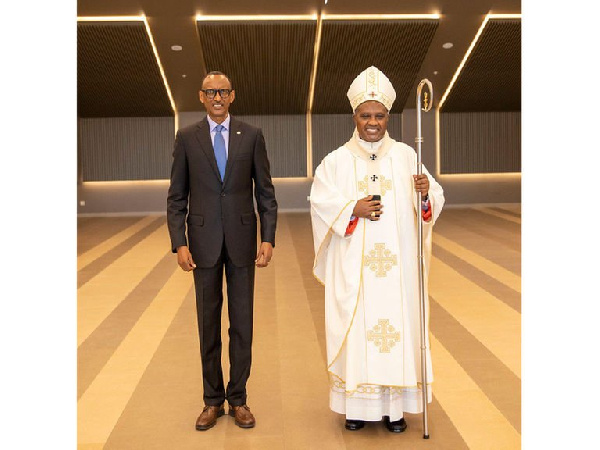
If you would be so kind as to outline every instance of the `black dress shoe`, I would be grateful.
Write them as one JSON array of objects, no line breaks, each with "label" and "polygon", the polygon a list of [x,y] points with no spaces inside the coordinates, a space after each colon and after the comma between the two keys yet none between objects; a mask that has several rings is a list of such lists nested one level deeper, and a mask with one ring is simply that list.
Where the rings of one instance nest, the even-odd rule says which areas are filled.
[{"label": "black dress shoe", "polygon": [[407,427],[407,426],[406,422],[404,418],[399,419],[401,420],[394,421],[390,421],[389,417],[385,415],[384,419],[384,423],[389,432],[400,433],[405,431]]},{"label": "black dress shoe", "polygon": [[355,431],[363,428],[365,424],[366,423],[362,420],[348,420],[348,418],[345,422],[345,428],[348,430]]}]

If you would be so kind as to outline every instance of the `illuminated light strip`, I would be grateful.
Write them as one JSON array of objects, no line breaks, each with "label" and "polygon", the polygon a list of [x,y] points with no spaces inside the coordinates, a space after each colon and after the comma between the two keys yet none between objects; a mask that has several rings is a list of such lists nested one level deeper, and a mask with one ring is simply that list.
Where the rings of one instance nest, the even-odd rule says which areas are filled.
[{"label": "illuminated light strip", "polygon": [[154,55],[160,71],[174,115],[174,123],[175,133],[178,129],[178,113],[175,104],[159,55],[145,14],[142,14],[138,16],[85,16],[77,17],[77,22],[143,22],[153,50]]},{"label": "illuminated light strip", "polygon": [[[421,19],[430,20],[440,20],[441,14],[434,14],[323,14],[319,17],[318,34],[319,47],[320,45],[320,39],[323,20],[417,20]],[[310,178],[313,176],[312,163],[312,132],[311,119],[316,77],[318,50],[316,47],[315,54],[315,62],[312,75],[309,102],[309,107],[307,115],[307,149],[308,153],[307,158],[307,177]]]},{"label": "illuminated light strip", "polygon": [[291,184],[299,182],[304,182],[308,180],[308,177],[274,177],[272,178],[273,182],[284,184],[288,183]]},{"label": "illuminated light strip", "polygon": [[468,173],[446,174],[438,174],[438,177],[442,179],[448,179],[452,178],[457,179],[462,179],[466,181],[475,179],[474,181],[480,180],[488,182],[496,180],[498,181],[502,179],[512,179],[516,180],[520,179],[522,174],[519,172],[503,172],[495,173],[489,172],[491,173]]},{"label": "illuminated light strip", "polygon": [[307,178],[313,178],[312,159],[312,115],[310,111],[307,111],[306,116],[306,160]]},{"label": "illuminated light strip", "polygon": [[322,30],[322,17],[317,18],[317,24],[316,37],[314,46],[313,61],[312,73],[311,74],[309,91],[308,112],[312,112],[312,108],[314,99],[314,93],[316,81],[317,68],[318,64],[318,59],[320,51],[320,46]]},{"label": "illuminated light strip", "polygon": [[440,114],[439,103],[435,110],[435,170],[435,175],[438,180],[441,175],[441,162],[440,164],[441,159],[440,128]]},{"label": "illuminated light strip", "polygon": [[178,114],[174,100],[161,62],[156,45],[155,44],[151,30],[148,22],[146,16],[142,14],[143,19],[148,36],[162,77],[164,85],[168,95],[174,114],[174,122],[175,134],[178,130],[179,121],[178,118]]},{"label": "illuminated light strip", "polygon": [[150,180],[126,180],[104,181],[86,181],[82,182],[83,185],[92,187],[97,186],[110,186],[114,187],[123,186],[138,186],[157,185],[161,186],[166,184],[168,185],[170,181],[169,179],[154,179]]},{"label": "illuminated light strip", "polygon": [[479,29],[470,45],[445,92],[436,109],[435,125],[436,141],[436,177],[450,178],[479,178],[487,181],[491,178],[520,178],[521,172],[499,173],[458,174],[441,174],[441,158],[440,127],[440,111],[463,68],[467,60],[479,39],[489,20],[498,19],[521,19],[521,14],[496,14],[488,13],[484,19]]},{"label": "illuminated light strip", "polygon": [[451,81],[438,105],[438,109],[441,108],[445,101],[458,77],[471,53],[480,37],[490,18],[489,13],[484,19],[479,29],[471,43],[461,62],[459,66],[455,72]]},{"label": "illuminated light strip", "polygon": [[473,173],[451,174],[441,174],[441,148],[440,135],[441,137],[440,128],[440,111],[438,106],[435,111],[435,124],[436,146],[436,159],[435,178],[439,180],[444,179],[458,179],[471,180],[476,179],[488,181],[491,181],[503,179],[512,179],[516,180],[521,178],[521,172],[484,173]]},{"label": "illuminated light strip", "polygon": [[208,15],[196,14],[196,22],[223,21],[284,21],[288,20],[292,21],[313,20],[317,20],[317,31],[315,43],[313,65],[310,82],[308,104],[306,118],[307,146],[307,154],[306,158],[307,170],[307,180],[313,177],[312,140],[312,110],[314,99],[314,95],[322,29],[322,20],[416,20],[421,19],[438,20],[442,16],[439,14],[347,14],[340,15],[334,14],[328,15],[322,14],[302,15]]},{"label": "illuminated light strip", "polygon": [[[138,187],[149,186],[169,186],[170,182],[170,179],[154,179],[150,180],[126,180],[104,181],[83,181],[82,184],[91,188],[98,187],[110,188],[111,187],[125,187],[129,186],[133,187],[138,186]],[[272,180],[278,183],[290,183],[302,181],[306,181],[309,177],[273,177]]]},{"label": "illuminated light strip", "polygon": [[318,16],[317,14],[307,15],[206,15],[196,14],[196,21],[288,21],[312,21],[317,20]]},{"label": "illuminated light strip", "polygon": [[488,13],[484,19],[480,27],[463,58],[452,79],[443,96],[438,105],[438,108],[442,108],[442,107],[462,70],[471,53],[479,39],[489,20],[494,19],[520,19],[522,14],[494,14]]},{"label": "illuminated light strip", "polygon": [[322,16],[323,20],[407,20],[430,19],[440,19],[440,14],[323,14]]},{"label": "illuminated light strip", "polygon": [[489,15],[490,19],[521,19],[522,17],[521,13],[517,14],[495,14],[491,13],[487,15]]},{"label": "illuminated light strip", "polygon": [[319,54],[322,30],[322,16],[319,16],[317,20],[317,26],[313,56],[313,66],[310,80],[308,106],[306,117],[307,141],[307,178],[313,178],[313,166],[312,143],[312,110],[314,99],[314,95]]},{"label": "illuminated light strip", "polygon": [[143,16],[85,16],[77,17],[77,22],[119,22],[144,21]]},{"label": "illuminated light strip", "polygon": [[315,44],[313,64],[313,69],[310,82],[308,105],[306,117],[307,147],[306,163],[307,165],[307,179],[312,178],[312,133],[311,112],[314,95],[314,87],[319,49],[320,45],[321,27],[322,22],[321,15],[317,14],[307,15],[206,15],[196,14],[196,22],[203,22],[220,21],[224,22],[231,21],[317,21],[317,32]]}]

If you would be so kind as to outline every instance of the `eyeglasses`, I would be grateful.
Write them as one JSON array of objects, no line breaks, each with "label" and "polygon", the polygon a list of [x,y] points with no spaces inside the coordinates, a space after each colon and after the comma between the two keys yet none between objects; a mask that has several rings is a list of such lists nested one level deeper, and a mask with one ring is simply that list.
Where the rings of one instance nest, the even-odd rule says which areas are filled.
[{"label": "eyeglasses", "polygon": [[205,94],[207,98],[211,100],[214,99],[217,93],[219,94],[221,98],[225,99],[229,97],[229,96],[232,91],[232,89],[201,89],[201,91]]}]

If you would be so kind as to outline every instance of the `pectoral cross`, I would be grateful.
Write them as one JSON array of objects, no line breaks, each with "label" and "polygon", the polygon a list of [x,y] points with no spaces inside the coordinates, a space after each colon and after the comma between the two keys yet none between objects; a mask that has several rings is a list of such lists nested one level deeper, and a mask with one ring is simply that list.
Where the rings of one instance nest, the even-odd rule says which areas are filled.
[{"label": "pectoral cross", "polygon": [[375,154],[372,154],[370,157],[370,159],[374,161],[377,157]]},{"label": "pectoral cross", "polygon": [[377,175],[373,175],[370,177],[373,182],[377,181],[379,177]]}]

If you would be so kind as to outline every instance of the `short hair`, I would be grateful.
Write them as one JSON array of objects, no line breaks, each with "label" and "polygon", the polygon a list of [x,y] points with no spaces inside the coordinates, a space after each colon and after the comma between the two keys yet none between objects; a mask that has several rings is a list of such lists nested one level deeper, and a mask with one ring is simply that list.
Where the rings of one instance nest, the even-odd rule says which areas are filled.
[{"label": "short hair", "polygon": [[221,75],[227,78],[230,83],[232,91],[234,89],[233,87],[233,83],[230,77],[226,74],[220,71],[209,71],[202,80],[201,86],[203,86],[204,82],[209,76],[216,75]]}]

